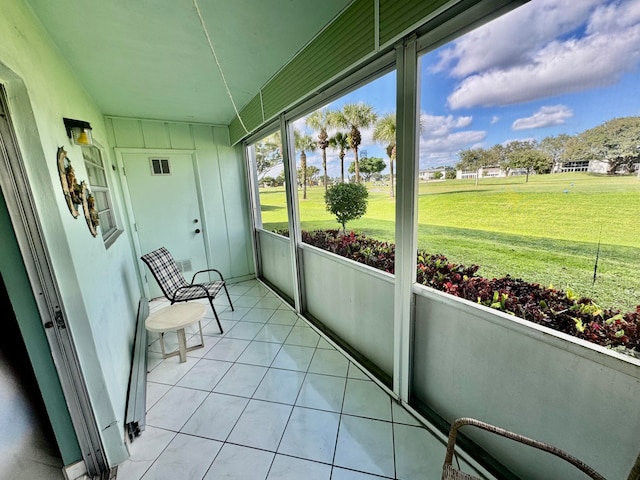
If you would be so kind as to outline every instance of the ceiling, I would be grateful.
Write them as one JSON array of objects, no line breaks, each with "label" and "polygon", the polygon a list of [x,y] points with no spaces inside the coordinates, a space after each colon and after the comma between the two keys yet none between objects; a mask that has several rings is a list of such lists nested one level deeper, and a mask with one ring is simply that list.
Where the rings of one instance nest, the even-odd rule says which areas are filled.
[{"label": "ceiling", "polygon": [[[219,73],[192,0],[55,0],[26,0],[74,71],[80,81],[105,115],[218,124],[228,124],[235,114]],[[236,105],[240,109],[255,96],[261,87],[333,18],[349,4],[350,0],[198,0],[198,5]]]}]

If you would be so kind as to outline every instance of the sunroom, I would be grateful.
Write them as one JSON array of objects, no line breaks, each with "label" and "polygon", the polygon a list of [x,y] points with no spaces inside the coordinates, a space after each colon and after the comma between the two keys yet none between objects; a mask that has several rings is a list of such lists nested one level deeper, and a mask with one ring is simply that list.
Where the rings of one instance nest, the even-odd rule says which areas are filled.
[{"label": "sunroom", "polygon": [[[179,478],[226,478],[440,478],[450,424],[460,417],[471,417],[554,446],[582,460],[607,479],[639,478],[640,379],[639,338],[640,196],[640,99],[640,2],[544,0],[359,0],[236,2],[189,0],[132,3],[10,0],[0,15],[0,183],[3,192],[1,266],[4,304],[10,320],[0,365],[30,378],[37,393],[32,409],[17,380],[2,383],[0,453],[7,478],[54,478],[29,449],[31,430],[50,430],[52,464],[67,478]],[[215,300],[225,334],[220,334],[210,313],[205,314],[205,349],[190,352],[185,363],[159,356],[157,337],[143,329],[146,316],[169,303],[139,257],[163,245],[170,250],[187,280],[198,270],[218,268],[226,278],[234,310],[222,296]],[[462,430],[456,450],[461,469],[480,478],[587,478],[567,462],[518,443],[470,428]],[[559,172],[558,164],[599,160],[613,173]],[[331,210],[332,194],[365,192]],[[132,405],[147,392],[142,418],[131,420]],[[69,190],[69,171],[81,187],[77,200]],[[257,423],[267,409],[276,415],[267,428]],[[525,289],[528,303],[514,299],[516,289]],[[170,411],[192,403],[188,416]],[[196,420],[208,408],[212,422]],[[234,370],[245,385],[232,384]],[[472,173],[456,180],[456,170]]]}]

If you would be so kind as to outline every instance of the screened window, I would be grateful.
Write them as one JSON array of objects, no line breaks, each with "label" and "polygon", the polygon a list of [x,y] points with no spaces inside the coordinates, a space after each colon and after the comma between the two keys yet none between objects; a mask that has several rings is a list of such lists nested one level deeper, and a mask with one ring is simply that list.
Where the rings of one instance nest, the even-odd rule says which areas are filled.
[{"label": "screened window", "polygon": [[[328,104],[293,122],[290,127],[295,153],[300,221],[304,242],[355,258],[376,268],[392,273],[394,266],[388,242],[395,242],[395,216],[396,74],[394,70],[340,97]],[[350,249],[326,247],[328,237],[331,245],[352,244]],[[357,243],[367,249],[362,255],[353,251]]]},{"label": "screened window", "polygon": [[107,175],[104,164],[101,150],[93,146],[82,147],[83,156],[88,177],[89,188],[95,199],[103,240],[106,243],[113,238],[117,230],[117,226],[107,179]]},{"label": "screened window", "polygon": [[257,185],[259,203],[257,225],[260,228],[280,234],[283,234],[288,227],[285,181],[285,176],[282,153],[282,145],[279,131],[264,137],[248,146],[248,153],[255,166],[255,178]]},{"label": "screened window", "polygon": [[[528,317],[553,318],[561,308],[550,305],[549,297],[589,298],[594,312],[610,308],[634,312],[640,293],[637,271],[640,267],[638,163],[640,159],[640,97],[636,94],[640,79],[640,60],[629,53],[638,51],[639,16],[630,14],[636,3],[609,1],[579,3],[579,8],[556,8],[553,2],[535,0],[420,57],[420,171],[443,171],[437,178],[422,176],[419,186],[418,217],[418,245],[422,253],[447,256],[419,264],[418,280],[445,291],[505,311],[517,311],[509,296],[517,288],[531,292],[542,286],[544,299],[526,307]],[[429,277],[427,273],[444,265],[439,277]],[[590,58],[607,58],[607,62],[593,63]],[[486,280],[467,281],[473,274]],[[569,319],[581,333],[584,326]],[[618,27],[613,18],[626,19]]]}]

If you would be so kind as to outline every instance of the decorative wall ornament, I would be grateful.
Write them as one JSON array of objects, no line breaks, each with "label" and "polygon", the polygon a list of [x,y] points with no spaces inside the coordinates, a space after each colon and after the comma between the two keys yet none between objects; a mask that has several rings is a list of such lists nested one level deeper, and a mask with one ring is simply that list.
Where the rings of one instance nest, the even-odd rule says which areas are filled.
[{"label": "decorative wall ornament", "polygon": [[57,163],[61,184],[69,210],[73,217],[76,218],[80,214],[75,206],[81,203],[79,186],[76,180],[74,171],[67,157],[67,153],[63,147],[59,147],[57,153]]},{"label": "decorative wall ornament", "polygon": [[95,198],[88,189],[85,181],[78,182],[72,165],[63,146],[57,149],[57,164],[62,188],[68,208],[74,218],[80,216],[76,205],[82,205],[82,207],[86,222],[90,232],[94,237],[98,236],[96,227],[99,225],[99,218],[98,213],[95,207]]}]

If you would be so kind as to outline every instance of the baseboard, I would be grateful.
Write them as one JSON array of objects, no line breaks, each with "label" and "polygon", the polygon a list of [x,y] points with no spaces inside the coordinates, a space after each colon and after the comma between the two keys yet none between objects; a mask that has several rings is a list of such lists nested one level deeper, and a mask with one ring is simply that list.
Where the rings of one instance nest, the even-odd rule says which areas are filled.
[{"label": "baseboard", "polygon": [[84,461],[80,461],[73,464],[67,465],[62,468],[63,474],[66,480],[90,480],[90,478],[87,474],[87,469]]}]

